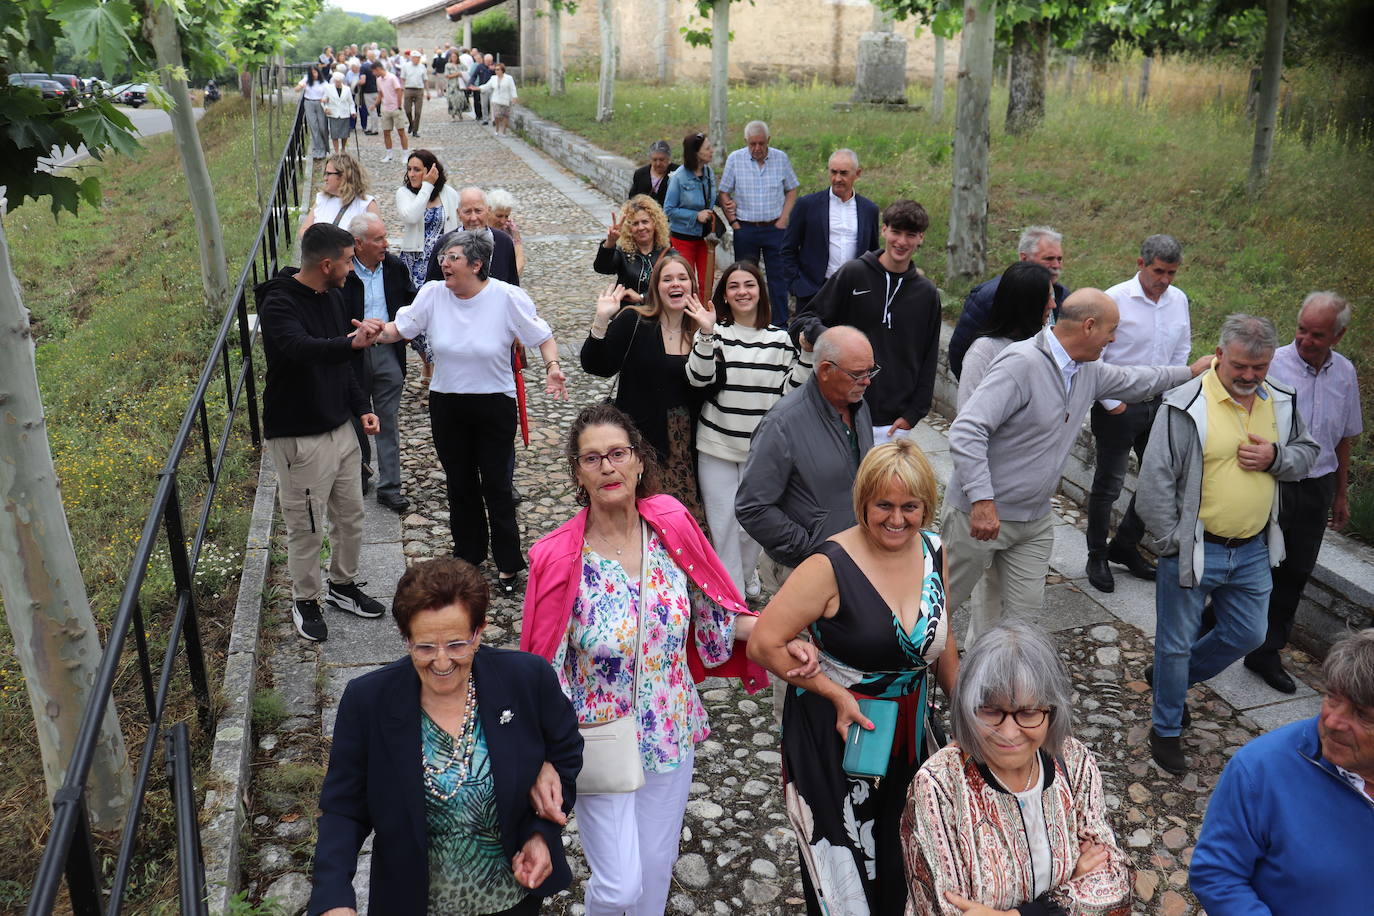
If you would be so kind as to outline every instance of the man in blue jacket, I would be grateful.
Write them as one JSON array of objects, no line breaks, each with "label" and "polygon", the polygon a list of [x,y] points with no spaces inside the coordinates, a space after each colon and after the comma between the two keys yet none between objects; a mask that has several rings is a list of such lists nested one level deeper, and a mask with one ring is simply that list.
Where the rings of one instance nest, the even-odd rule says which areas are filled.
[{"label": "man in blue jacket", "polygon": [[854,185],[862,173],[857,154],[848,148],[834,151],[828,162],[829,189],[806,195],[799,199],[792,212],[783,242],[782,255],[787,287],[797,300],[796,314],[802,312],[826,280],[848,261],[879,248],[879,209],[876,203],[855,192]]},{"label": "man in blue jacket", "polygon": [[1257,738],[1237,752],[1226,767],[1210,800],[1198,844],[1191,859],[1190,886],[1210,916],[1257,916],[1261,914],[1345,914],[1369,913],[1374,894],[1369,868],[1374,842],[1374,627],[1347,636],[1332,647],[1322,667],[1326,693],[1319,717],[1296,722]]}]

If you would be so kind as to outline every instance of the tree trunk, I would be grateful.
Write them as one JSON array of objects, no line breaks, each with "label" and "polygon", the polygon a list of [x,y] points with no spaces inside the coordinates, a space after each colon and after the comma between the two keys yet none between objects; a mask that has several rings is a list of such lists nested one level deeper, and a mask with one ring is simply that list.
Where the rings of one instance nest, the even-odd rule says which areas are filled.
[{"label": "tree trunk", "polygon": [[988,166],[990,93],[993,79],[993,57],[996,28],[996,0],[966,0],[957,81],[950,220],[947,248],[947,276],[952,277],[977,278],[985,271],[988,198]]},{"label": "tree trunk", "polygon": [[1142,57],[1141,72],[1137,103],[1138,107],[1144,107],[1148,100],[1150,81],[1153,59],[1153,50],[1151,49]]},{"label": "tree trunk", "polygon": [[470,49],[472,45],[472,32],[471,17],[464,17],[463,22],[463,46]]},{"label": "tree trunk", "polygon": [[657,66],[657,77],[659,85],[667,85],[669,81],[668,48],[669,20],[669,0],[658,0],[657,7],[658,27],[655,31],[654,48]]},{"label": "tree trunk", "polygon": [[[0,224],[0,440],[0,595],[31,705],[50,800],[64,780],[99,662],[101,647],[69,531],[50,451],[36,373],[34,348],[29,321],[14,274],[4,229]],[[108,704],[87,782],[87,798],[93,826],[102,830],[118,829],[130,801],[131,783],[128,755],[113,705]]]},{"label": "tree trunk", "polygon": [[715,151],[714,161],[718,164],[724,161],[727,146],[728,94],[729,0],[713,0],[712,14],[711,67],[711,79],[708,133]]},{"label": "tree trunk", "polygon": [[1066,94],[1072,96],[1074,89],[1074,85],[1076,62],[1076,56],[1072,55],[1068,58],[1065,76]]},{"label": "tree trunk", "polygon": [[930,114],[932,119],[938,122],[942,119],[943,115],[945,80],[945,39],[937,35],[934,39],[934,63]]},{"label": "tree trunk", "polygon": [[565,95],[565,76],[562,53],[562,36],[561,5],[556,2],[551,4],[549,22],[549,38],[547,84],[551,95]]},{"label": "tree trunk", "polygon": [[1050,31],[1049,22],[1042,20],[1018,23],[1014,28],[1009,57],[1009,85],[1006,130],[1008,134],[1017,135],[1033,129],[1043,120],[1045,99],[1045,76],[1047,71]]},{"label": "tree trunk", "polygon": [[1248,180],[1248,191],[1253,196],[1257,196],[1262,190],[1266,180],[1272,152],[1281,82],[1284,42],[1288,13],[1287,0],[1267,0],[1267,20],[1258,103],[1256,111],[1256,129]]},{"label": "tree trunk", "polygon": [[169,114],[197,228],[202,277],[207,310],[212,318],[219,319],[226,308],[230,287],[226,264],[225,248],[213,189],[200,140],[184,75],[184,66],[174,10],[167,0],[148,0],[144,10],[143,28],[145,36],[154,49],[163,87],[172,98],[173,106]]},{"label": "tree trunk", "polygon": [[617,44],[615,31],[614,0],[599,0],[600,25],[601,29],[601,61],[597,111],[595,121],[606,122],[612,120],[614,113],[614,91],[617,68]]}]

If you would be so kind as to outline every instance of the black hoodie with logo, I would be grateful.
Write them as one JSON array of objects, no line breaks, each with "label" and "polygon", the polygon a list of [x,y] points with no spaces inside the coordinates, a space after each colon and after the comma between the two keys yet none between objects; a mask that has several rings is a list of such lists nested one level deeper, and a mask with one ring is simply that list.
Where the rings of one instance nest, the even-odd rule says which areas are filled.
[{"label": "black hoodie with logo", "polygon": [[267,366],[263,400],[264,437],[269,438],[310,436],[328,432],[372,410],[356,376],[362,351],[354,349],[348,335],[353,330],[340,289],[317,292],[294,279],[295,268],[288,268],[255,288]]},{"label": "black hoodie with logo", "polygon": [[875,362],[883,370],[872,379],[865,396],[875,426],[888,426],[900,416],[913,427],[928,414],[932,403],[941,327],[940,301],[937,288],[912,265],[901,275],[889,273],[879,261],[880,252],[868,252],[842,265],[826,282],[790,325],[794,338],[799,330],[814,342],[826,328],[848,324],[864,332],[872,344]]}]

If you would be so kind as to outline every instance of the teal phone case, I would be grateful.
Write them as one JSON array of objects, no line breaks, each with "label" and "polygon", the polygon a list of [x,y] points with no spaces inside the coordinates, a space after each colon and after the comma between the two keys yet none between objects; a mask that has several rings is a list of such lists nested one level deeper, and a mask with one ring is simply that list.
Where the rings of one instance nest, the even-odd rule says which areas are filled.
[{"label": "teal phone case", "polygon": [[891,754],[898,714],[898,705],[895,701],[878,699],[859,699],[858,704],[863,715],[874,723],[875,728],[871,731],[862,728],[856,723],[851,724],[848,731],[842,765],[845,772],[851,775],[869,778],[880,778],[885,776]]}]

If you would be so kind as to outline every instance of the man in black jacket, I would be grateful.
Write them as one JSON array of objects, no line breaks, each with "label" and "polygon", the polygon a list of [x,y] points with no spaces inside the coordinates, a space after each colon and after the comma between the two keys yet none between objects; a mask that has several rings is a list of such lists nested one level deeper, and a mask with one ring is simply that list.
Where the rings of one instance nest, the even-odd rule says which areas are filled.
[{"label": "man in black jacket", "polygon": [[881,233],[885,248],[877,253],[869,252],[842,265],[791,323],[791,332],[803,348],[808,350],[826,328],[847,324],[865,332],[871,343],[878,370],[864,397],[871,411],[874,444],[881,444],[895,437],[904,437],[928,414],[932,402],[941,324],[939,291],[911,262],[922,242],[930,220],[924,208],[913,200],[898,200],[883,210]]},{"label": "man in black jacket", "polygon": [[[398,309],[410,304],[416,293],[408,269],[400,259],[389,253],[385,225],[377,214],[365,213],[354,218],[348,226],[355,243],[353,268],[344,282],[343,293],[351,319],[376,318],[384,322],[394,320]],[[398,513],[406,512],[410,504],[401,494],[398,417],[399,404],[404,384],[406,357],[405,342],[388,346],[374,346],[365,350],[360,359],[362,389],[379,421],[379,431],[376,436],[377,503]],[[371,456],[365,436],[361,443],[364,462]]]},{"label": "man in black jacket", "polygon": [[[493,244],[493,251],[488,276],[519,287],[520,281],[517,265],[515,243],[511,236],[503,230],[491,228],[486,224],[490,208],[484,189],[470,185],[459,191],[459,217],[462,230],[489,233]],[[443,280],[444,276],[438,261],[439,256],[446,248],[446,235],[434,247],[427,265],[426,281]]]},{"label": "man in black jacket", "polygon": [[347,231],[322,222],[309,228],[301,238],[301,269],[293,276],[283,272],[255,288],[267,366],[263,400],[264,433],[278,479],[278,495],[287,535],[288,568],[293,588],[293,623],[303,639],[327,640],[327,629],[319,604],[322,590],[319,556],[323,541],[326,510],[330,525],[330,571],[325,603],[362,617],[377,618],[384,612],[383,604],[364,594],[355,583],[362,539],[363,515],[359,447],[350,418],[357,416],[368,434],[378,432],[378,417],[371,412],[353,367],[359,350],[371,344],[373,335],[353,331],[340,290],[352,268],[354,240]]}]

